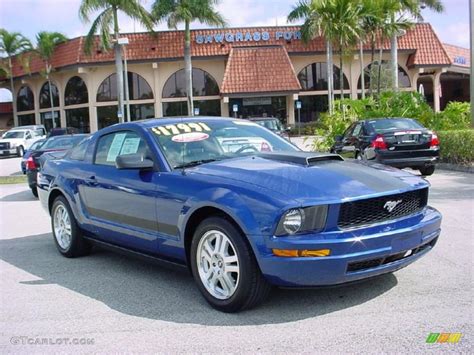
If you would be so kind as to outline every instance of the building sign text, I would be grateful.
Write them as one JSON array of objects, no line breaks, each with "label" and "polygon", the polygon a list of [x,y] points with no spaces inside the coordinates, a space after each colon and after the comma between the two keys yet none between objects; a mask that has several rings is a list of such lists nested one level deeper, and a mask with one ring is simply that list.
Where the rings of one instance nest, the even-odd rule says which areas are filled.
[{"label": "building sign text", "polygon": [[277,40],[283,40],[288,41],[301,39],[301,31],[276,31],[273,36],[267,31],[260,32],[256,31],[254,32],[218,32],[213,34],[205,35],[197,34],[195,40],[196,44],[218,43],[222,43],[226,42],[230,43],[239,42],[255,42],[268,41],[272,39]]}]

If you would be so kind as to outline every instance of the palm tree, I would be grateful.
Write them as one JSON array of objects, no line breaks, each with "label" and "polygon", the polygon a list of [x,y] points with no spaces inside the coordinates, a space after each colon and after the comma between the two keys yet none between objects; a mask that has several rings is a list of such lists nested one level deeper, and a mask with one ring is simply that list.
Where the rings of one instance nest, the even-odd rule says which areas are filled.
[{"label": "palm tree", "polygon": [[53,124],[53,127],[56,127],[54,116],[54,107],[52,91],[52,86],[51,79],[50,75],[52,70],[51,59],[54,53],[56,46],[61,43],[67,41],[67,37],[62,34],[58,32],[52,32],[42,31],[37,34],[36,38],[37,46],[35,51],[43,61],[45,66],[44,74],[48,82],[50,103],[51,107],[51,116]]},{"label": "palm tree", "polygon": [[[407,13],[413,17],[418,20],[422,20],[421,9],[427,8],[438,13],[444,12],[444,7],[441,0],[398,0],[397,3],[399,8],[397,12],[402,13]],[[391,59],[392,67],[393,87],[394,91],[398,89],[398,52],[397,33],[393,33],[391,37]],[[396,14],[392,14],[392,20],[393,22]]]},{"label": "palm tree", "polygon": [[157,22],[166,21],[169,28],[176,29],[179,23],[184,23],[184,48],[185,76],[187,92],[187,100],[188,116],[194,116],[193,97],[192,73],[191,52],[191,39],[190,26],[191,22],[196,21],[212,26],[222,27],[226,26],[226,22],[219,12],[214,9],[214,6],[218,4],[218,0],[155,0],[152,6],[152,15]]},{"label": "palm tree", "polygon": [[24,36],[17,32],[9,32],[4,29],[0,29],[0,53],[7,56],[7,65],[2,65],[2,69],[9,78],[10,80],[10,88],[12,96],[12,102],[14,117],[16,117],[16,98],[14,90],[13,71],[12,57],[16,55],[20,55],[25,52],[31,50],[32,48],[31,42]]},{"label": "palm tree", "polygon": [[79,10],[79,16],[82,21],[86,23],[90,22],[90,16],[97,11],[101,11],[92,23],[91,27],[86,37],[84,49],[87,54],[90,54],[95,41],[95,34],[99,32],[100,44],[101,48],[105,50],[110,49],[113,42],[115,53],[115,59],[117,79],[118,105],[118,116],[122,122],[124,114],[124,84],[121,45],[119,44],[120,30],[118,19],[118,13],[121,12],[140,23],[149,31],[153,31],[153,21],[150,15],[144,7],[140,4],[140,0],[82,0]]},{"label": "palm tree", "polygon": [[300,0],[287,17],[288,22],[295,22],[299,20],[305,21],[301,27],[302,38],[303,42],[307,43],[311,40],[320,36],[324,37],[326,41],[327,55],[328,95],[328,100],[329,112],[332,113],[333,109],[333,78],[332,43],[335,37],[334,30],[330,23],[330,18],[327,9],[329,5],[329,1],[325,0]]}]

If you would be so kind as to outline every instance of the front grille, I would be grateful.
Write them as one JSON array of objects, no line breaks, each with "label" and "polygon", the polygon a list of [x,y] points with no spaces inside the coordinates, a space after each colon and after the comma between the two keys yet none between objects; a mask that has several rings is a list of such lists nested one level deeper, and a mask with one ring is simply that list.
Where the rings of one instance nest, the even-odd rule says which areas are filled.
[{"label": "front grille", "polygon": [[10,149],[10,143],[8,142],[3,142],[5,143],[0,143],[0,149]]},{"label": "front grille", "polygon": [[407,255],[407,251],[391,255],[385,258],[378,258],[349,263],[347,267],[347,271],[348,273],[366,270],[378,267],[384,265],[413,256],[429,248],[433,248],[437,241],[437,236],[435,239],[416,248],[411,250],[411,254]]},{"label": "front grille", "polygon": [[[412,214],[421,211],[427,205],[428,193],[428,188],[416,190],[403,193],[350,202],[346,202],[341,204],[338,222],[338,226],[343,229],[352,228],[357,226],[366,225],[388,220],[394,219]],[[396,203],[396,205],[390,212],[388,207]]]}]

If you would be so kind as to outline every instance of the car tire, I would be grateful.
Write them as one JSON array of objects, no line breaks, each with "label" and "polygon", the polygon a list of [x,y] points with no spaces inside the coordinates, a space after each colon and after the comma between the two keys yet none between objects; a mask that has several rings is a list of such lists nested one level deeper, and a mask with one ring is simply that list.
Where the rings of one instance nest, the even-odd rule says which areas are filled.
[{"label": "car tire", "polygon": [[23,146],[19,146],[17,149],[17,156],[19,157],[23,157],[24,153],[24,149]]},{"label": "car tire", "polygon": [[31,190],[32,193],[37,199],[38,195],[38,191],[36,186],[34,187],[32,187]]},{"label": "car tire", "polygon": [[53,203],[51,211],[51,222],[53,235],[56,246],[60,254],[66,257],[71,258],[86,255],[91,251],[91,244],[83,238],[81,231],[77,224],[77,222],[67,201],[64,196],[58,196]]},{"label": "car tire", "polygon": [[[191,245],[190,258],[192,273],[200,291],[208,303],[214,308],[220,311],[231,313],[254,307],[264,301],[270,292],[271,286],[263,276],[250,246],[242,233],[229,221],[220,217],[212,217],[202,221],[195,231]],[[224,247],[219,248],[218,244]]]},{"label": "car tire", "polygon": [[433,165],[429,166],[426,166],[419,169],[421,175],[426,176],[430,176],[434,173],[435,169],[435,166]]}]

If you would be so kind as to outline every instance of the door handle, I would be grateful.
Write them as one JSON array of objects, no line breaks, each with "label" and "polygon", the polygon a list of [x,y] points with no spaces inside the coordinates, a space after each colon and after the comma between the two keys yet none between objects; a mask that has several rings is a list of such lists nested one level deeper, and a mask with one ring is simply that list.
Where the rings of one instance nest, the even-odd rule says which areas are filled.
[{"label": "door handle", "polygon": [[85,179],[87,184],[89,185],[94,186],[98,185],[96,177],[93,175],[91,176],[90,176]]}]

